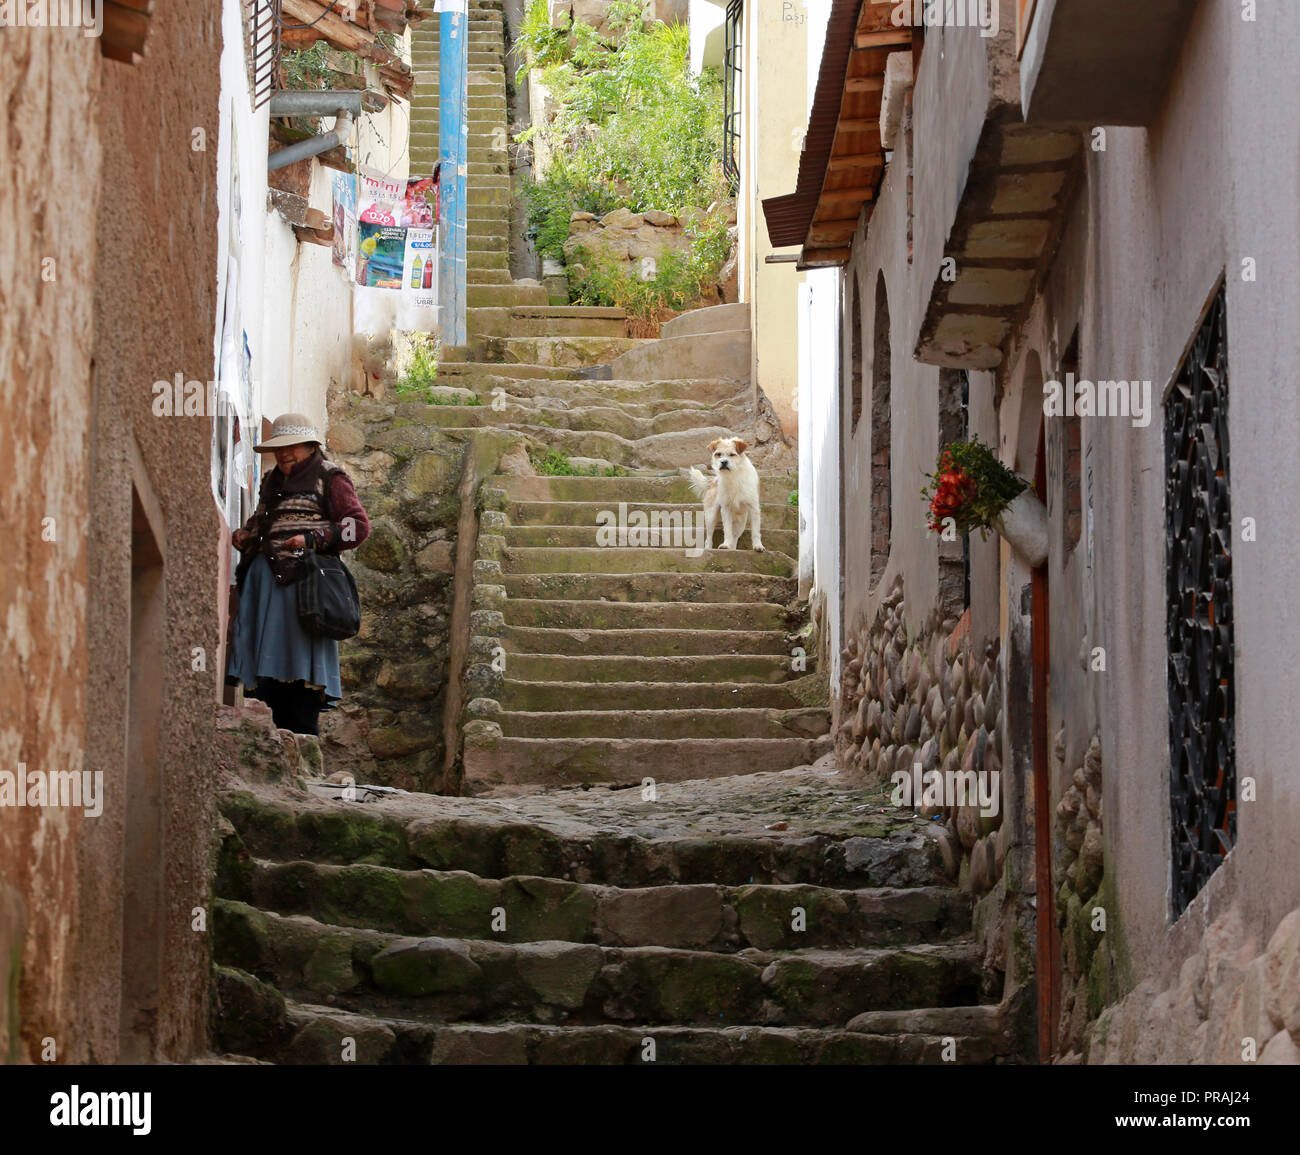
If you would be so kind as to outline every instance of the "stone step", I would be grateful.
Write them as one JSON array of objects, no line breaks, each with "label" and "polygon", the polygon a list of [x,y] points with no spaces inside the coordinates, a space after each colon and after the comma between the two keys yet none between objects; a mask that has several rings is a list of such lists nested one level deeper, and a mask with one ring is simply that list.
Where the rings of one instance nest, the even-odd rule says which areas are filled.
[{"label": "stone step", "polygon": [[[570,429],[557,424],[552,426],[541,425],[531,433],[565,456],[600,459],[630,470],[655,470],[678,469],[705,464],[708,443],[719,438],[736,436],[736,430],[719,425],[698,425],[688,420],[688,428],[648,434],[633,439],[599,427],[603,422],[592,422],[598,427],[587,429]],[[514,367],[509,367],[507,372],[514,373]]]},{"label": "stone step", "polygon": [[[246,884],[235,877],[248,869],[249,856],[280,860],[310,860],[346,865],[358,862],[404,869],[462,870],[486,879],[520,875],[562,877],[585,883],[614,879],[624,888],[700,883],[730,886],[805,883],[845,889],[890,888],[947,885],[935,832],[930,827],[867,809],[848,834],[690,834],[677,837],[624,828],[552,829],[524,821],[514,814],[480,810],[472,799],[438,798],[433,812],[392,812],[378,806],[311,798],[297,803],[240,790],[221,792],[217,805],[236,833],[224,842],[217,889],[232,894]],[[784,687],[736,687],[737,694],[784,693]],[[611,686],[592,687],[596,699]],[[705,687],[679,687],[696,692]]]},{"label": "stone step", "polygon": [[572,368],[581,368],[607,363],[627,351],[645,343],[645,339],[629,338],[625,336],[605,337],[547,335],[535,336],[488,337],[485,342],[485,360],[512,363],[550,364]]},{"label": "stone step", "polygon": [[506,623],[514,628],[523,626],[578,629],[627,629],[690,628],[700,630],[781,630],[787,626],[787,613],[784,606],[773,603],[635,603],[600,601],[535,600],[508,598],[502,607]]},{"label": "stone step", "polygon": [[485,377],[495,380],[507,381],[522,380],[528,378],[545,378],[564,381],[569,371],[561,367],[532,365],[513,365],[509,367],[510,377],[500,376],[503,371],[503,366],[490,363],[470,361],[460,361],[453,358],[440,358],[438,368],[439,376],[458,377]]},{"label": "stone step", "polygon": [[[616,506],[619,501],[640,502],[666,502],[678,504],[692,504],[697,500],[686,479],[675,473],[655,475],[644,474],[621,477],[504,477],[494,480],[512,500],[545,501],[549,500],[612,503]],[[794,479],[780,474],[760,473],[760,494],[764,504],[785,502],[794,487]]]},{"label": "stone step", "polygon": [[[671,409],[655,416],[635,416],[620,408],[566,408],[510,405],[500,405],[495,391],[483,388],[475,395],[481,398],[478,405],[438,406],[421,417],[426,423],[443,428],[474,428],[494,426],[531,432],[548,440],[551,429],[609,434],[631,444],[662,435],[713,429],[709,421],[740,413],[735,409]],[[463,363],[448,359],[440,362],[440,374],[449,379],[455,375],[441,370]],[[468,377],[463,373],[458,383],[480,385],[482,380],[471,372]],[[529,366],[529,371],[547,367]]]},{"label": "stone step", "polygon": [[467,249],[467,266],[469,270],[484,269],[499,269],[508,270],[508,253],[504,246],[500,248]]},{"label": "stone step", "polygon": [[507,285],[509,286],[476,286],[467,288],[467,308],[537,303],[545,303],[548,291],[542,286]]},{"label": "stone step", "polygon": [[[793,575],[794,563],[791,557],[773,550],[760,553],[752,550],[708,551],[694,557],[689,556],[687,550],[659,547],[559,548],[505,546],[500,559],[505,573],[654,573],[745,572],[787,577]],[[486,538],[480,535],[480,547]]]},{"label": "stone step", "polygon": [[469,266],[467,280],[468,285],[508,285],[513,284],[513,278],[508,268],[490,268],[479,266]]},{"label": "stone step", "polygon": [[[626,335],[626,316],[585,316],[578,313],[568,315],[557,312],[565,306],[556,306],[555,314],[525,315],[516,314],[508,320],[510,335],[517,337],[622,337]],[[621,314],[623,310],[609,310]]]},{"label": "stone step", "polygon": [[585,682],[628,681],[671,682],[751,682],[773,684],[787,680],[790,674],[790,659],[788,655],[717,654],[685,656],[603,655],[547,655],[515,654],[508,659],[507,676],[533,681],[550,680]]},{"label": "stone step", "polygon": [[795,595],[795,578],[768,574],[723,572],[677,573],[671,572],[643,573],[638,574],[560,573],[538,574],[503,574],[500,580],[509,598],[583,601],[598,600],[633,603],[692,601],[702,603],[717,603],[744,600],[785,603]]},{"label": "stone step", "polygon": [[[954,1046],[959,1064],[993,1063],[999,1054],[986,1039],[953,1036],[873,1035],[839,1029],[722,1026],[718,1027],[574,1026],[535,1024],[433,1024],[398,1018],[357,1014],[324,1005],[280,1001],[272,1014],[256,1016],[257,1030],[251,1031],[247,1016],[218,1022],[218,1036],[230,1051],[292,1065],[340,1065],[346,1060],[365,1064],[526,1066],[677,1065],[740,1066],[750,1065],[839,1066],[950,1064]],[[224,971],[246,985],[263,985],[240,972]]]},{"label": "stone step", "polygon": [[655,628],[645,629],[572,629],[520,626],[509,626],[502,640],[507,655],[527,655],[553,658],[578,656],[605,657],[649,657],[788,656],[791,644],[785,631],[704,630]]},{"label": "stone step", "polygon": [[611,947],[551,940],[520,943],[395,935],[377,931],[327,926],[305,917],[288,918],[218,899],[214,911],[214,956],[218,964],[252,973],[292,998],[326,1001],[355,1012],[380,1012],[434,1023],[470,1019],[590,1023],[615,1021],[671,1025],[731,1023],[802,1026],[842,1026],[863,1011],[978,1004],[978,954],[969,943],[919,944],[902,949],[748,951],[740,955],[655,946]]},{"label": "stone step", "polygon": [[507,737],[558,738],[610,737],[676,739],[685,738],[763,738],[817,737],[829,731],[829,720],[825,709],[812,708],[790,711],[732,708],[729,703],[725,708],[708,710],[649,710],[634,704],[629,708],[605,711],[590,710],[501,712],[492,716]]},{"label": "stone step", "polygon": [[797,709],[800,703],[788,684],[729,683],[615,682],[593,683],[530,681],[509,677],[503,682],[500,704],[508,711],[523,712],[663,710],[774,709]]},{"label": "stone step", "polygon": [[[705,408],[736,400],[748,400],[749,388],[731,379],[721,378],[696,378],[670,379],[647,382],[575,379],[570,374],[562,390],[549,384],[538,386],[522,385],[509,391],[516,395],[558,398],[570,404],[599,406],[612,405],[627,407],[629,412],[639,412],[632,406],[651,405],[647,413],[664,412],[659,403],[668,401],[678,408],[695,406]],[[513,371],[502,367],[496,370],[502,376],[510,376]]]},{"label": "stone step", "polygon": [[[603,546],[605,542],[621,545],[636,545],[638,529],[634,526],[622,530],[605,526],[576,526],[531,525],[506,527],[503,533],[509,546],[537,547],[588,548]],[[715,528],[712,542],[703,542],[704,516],[702,506],[697,506],[669,518],[659,511],[660,516],[644,529],[646,543],[655,543],[656,537],[650,525],[658,529],[657,540],[674,546],[720,548],[722,533],[720,525]],[[766,549],[779,551],[791,557],[798,556],[798,531],[775,529],[762,522],[763,542]],[[752,548],[752,530],[748,528],[741,535],[737,544],[741,552]],[[605,510],[610,515],[618,511]]]},{"label": "stone step", "polygon": [[[408,870],[378,866],[254,860],[238,878],[240,893],[219,895],[219,912],[239,928],[237,937],[256,936],[262,917],[308,916],[317,924],[407,936],[522,943],[549,941],[620,948],[651,947],[730,953],[752,949],[773,951],[894,947],[956,939],[970,930],[970,900],[954,887],[838,889],[802,884],[729,886],[697,883],[625,889],[540,876],[479,877],[464,871]],[[221,961],[248,969],[247,959],[228,957]]]},{"label": "stone step", "polygon": [[[470,795],[505,786],[557,787],[599,783],[639,785],[650,771],[657,782],[668,783],[780,770],[812,763],[832,748],[830,737],[814,739],[681,739],[658,740],[611,738],[560,739],[513,738],[475,728],[480,722],[467,725],[464,740],[464,787]],[[622,670],[598,677],[607,680],[637,676],[633,670]],[[632,661],[628,659],[587,659],[591,661]],[[551,670],[556,677],[566,677],[565,671]],[[642,662],[671,661],[675,659],[646,659]],[[512,664],[529,660],[516,658]],[[561,659],[568,663],[582,659]]]},{"label": "stone step", "polygon": [[[595,526],[599,516],[609,510],[610,506],[595,502],[540,501],[536,502],[519,501],[511,503],[506,511],[512,526]],[[766,504],[760,507],[764,532],[782,530],[798,532],[798,511],[791,505]],[[624,502],[627,513],[679,513],[684,516],[701,510],[700,504]]]}]

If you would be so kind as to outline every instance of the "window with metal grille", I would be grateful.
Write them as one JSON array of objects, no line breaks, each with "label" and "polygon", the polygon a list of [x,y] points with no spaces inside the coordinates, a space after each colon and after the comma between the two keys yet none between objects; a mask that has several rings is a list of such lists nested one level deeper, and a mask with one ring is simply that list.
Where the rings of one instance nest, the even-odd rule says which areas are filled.
[{"label": "window with metal grille", "polygon": [[726,7],[724,29],[724,66],[723,171],[733,194],[739,190],[740,176],[739,162],[740,148],[742,97],[741,83],[743,70],[741,65],[742,53],[741,34],[743,7],[743,0],[730,0]]},{"label": "window with metal grille", "polygon": [[245,55],[253,109],[259,108],[269,100],[276,85],[280,54],[281,0],[243,0],[242,7],[245,38]]},{"label": "window with metal grille", "polygon": [[1166,482],[1166,563],[1173,916],[1181,914],[1225,858],[1236,840],[1235,698],[1228,409],[1228,354],[1225,288],[1219,288],[1166,401],[1164,419]]}]

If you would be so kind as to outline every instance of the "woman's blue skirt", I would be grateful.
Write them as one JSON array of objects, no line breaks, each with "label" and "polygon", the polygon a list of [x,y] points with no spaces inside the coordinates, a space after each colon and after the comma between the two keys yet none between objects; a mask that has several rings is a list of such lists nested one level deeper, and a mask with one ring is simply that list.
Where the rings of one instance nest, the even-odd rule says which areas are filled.
[{"label": "woman's blue skirt", "polygon": [[290,682],[302,680],[307,686],[322,690],[328,703],[336,701],[342,697],[337,640],[309,633],[301,626],[297,613],[297,584],[281,586],[276,583],[269,561],[260,552],[247,570],[235,624],[233,644],[227,667],[227,676],[242,683],[247,691],[256,691],[259,677]]}]

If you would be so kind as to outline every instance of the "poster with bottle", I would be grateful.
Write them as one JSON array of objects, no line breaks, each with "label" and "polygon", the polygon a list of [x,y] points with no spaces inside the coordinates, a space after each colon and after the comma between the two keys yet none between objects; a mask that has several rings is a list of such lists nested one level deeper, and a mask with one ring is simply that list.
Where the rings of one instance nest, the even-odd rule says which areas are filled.
[{"label": "poster with bottle", "polygon": [[418,307],[431,308],[437,305],[438,251],[436,241],[436,228],[408,228],[406,232],[406,257],[403,281],[405,292],[411,303]]}]

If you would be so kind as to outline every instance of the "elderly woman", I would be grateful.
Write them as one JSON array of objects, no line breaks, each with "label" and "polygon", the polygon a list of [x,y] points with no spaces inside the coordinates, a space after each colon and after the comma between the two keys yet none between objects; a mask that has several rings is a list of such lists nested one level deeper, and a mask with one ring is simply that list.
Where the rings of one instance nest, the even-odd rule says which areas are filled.
[{"label": "elderly woman", "polygon": [[227,673],[228,683],[242,683],[248,696],[262,699],[271,707],[276,727],[304,734],[318,734],[318,715],[341,698],[338,645],[334,639],[308,632],[298,621],[296,581],[303,575],[307,549],[335,553],[358,546],[370,532],[369,520],[345,471],[324,456],[320,435],[306,416],[290,413],[278,417],[268,441],[254,447],[256,452],[274,452],[277,467],[264,475],[257,509],[244,527],[233,532],[232,543],[243,555],[237,572],[239,603]]}]

